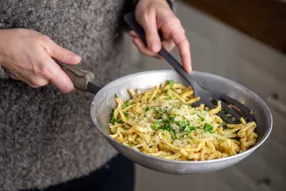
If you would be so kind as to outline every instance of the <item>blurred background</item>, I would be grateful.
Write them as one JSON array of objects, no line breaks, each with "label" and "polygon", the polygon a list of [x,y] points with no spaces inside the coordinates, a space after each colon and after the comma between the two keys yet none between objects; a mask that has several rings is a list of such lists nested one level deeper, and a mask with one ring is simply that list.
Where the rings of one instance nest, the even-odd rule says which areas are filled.
[{"label": "blurred background", "polygon": [[[232,167],[214,173],[194,175],[179,176],[163,174],[149,170],[140,166],[136,166],[136,191],[155,191],[162,190],[166,191],[183,190],[202,191],[206,190],[213,191],[286,191],[286,54],[286,2],[282,0],[217,0],[187,0],[183,1],[176,1],[176,13],[180,19],[186,31],[187,36],[191,43],[193,70],[208,72],[220,75],[236,81],[252,90],[264,99],[271,109],[274,119],[274,126],[271,136],[265,144],[247,159]],[[134,60],[131,67],[128,63],[122,69],[123,74],[148,70],[165,69],[172,68],[162,60],[158,60],[142,56],[133,45],[131,50]],[[179,59],[178,51],[174,50],[173,54]],[[139,60],[135,61],[138,55]]]}]

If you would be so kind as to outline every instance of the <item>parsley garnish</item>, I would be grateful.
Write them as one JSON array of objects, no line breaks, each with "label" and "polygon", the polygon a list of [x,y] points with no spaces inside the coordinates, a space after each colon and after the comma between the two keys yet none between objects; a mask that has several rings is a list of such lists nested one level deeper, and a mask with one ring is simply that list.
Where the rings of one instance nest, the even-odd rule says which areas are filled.
[{"label": "parsley garnish", "polygon": [[174,83],[174,81],[172,80],[168,80],[166,81],[168,85],[169,84],[171,87]]},{"label": "parsley garnish", "polygon": [[126,117],[128,117],[130,115],[126,112],[123,112]]},{"label": "parsley garnish", "polygon": [[205,131],[210,132],[212,132],[213,128],[212,126],[206,123],[204,126]]},{"label": "parsley garnish", "polygon": [[171,126],[170,125],[170,121],[168,120],[164,120],[162,121],[155,121],[150,127],[155,130],[159,129],[168,131],[169,132],[170,132],[172,139],[175,139],[175,132]]},{"label": "parsley garnish", "polygon": [[110,118],[109,122],[113,124],[115,123],[116,119],[115,120],[113,113],[114,115],[114,109],[112,109],[112,112],[110,114]]},{"label": "parsley garnish", "polygon": [[171,116],[169,118],[171,122],[174,122],[175,120],[175,118]]},{"label": "parsley garnish", "polygon": [[151,128],[155,130],[159,128],[162,122],[163,121],[155,121],[151,126]]},{"label": "parsley garnish", "polygon": [[171,131],[169,131],[173,140],[176,138],[175,133],[173,130]]},{"label": "parsley garnish", "polygon": [[129,106],[129,101],[128,100],[126,101],[125,102],[124,104],[126,108],[127,107]]},{"label": "parsley garnish", "polygon": [[197,127],[192,126],[188,126],[183,130],[189,132],[190,132],[196,129]]}]

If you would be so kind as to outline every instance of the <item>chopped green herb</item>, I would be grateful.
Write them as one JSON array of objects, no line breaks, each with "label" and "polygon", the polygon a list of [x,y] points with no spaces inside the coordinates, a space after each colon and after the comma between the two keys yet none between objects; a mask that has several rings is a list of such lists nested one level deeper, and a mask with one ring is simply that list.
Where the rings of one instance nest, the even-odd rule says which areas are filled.
[{"label": "chopped green herb", "polygon": [[171,126],[167,125],[164,125],[159,128],[161,129],[169,131],[172,131],[173,130]]},{"label": "chopped green herb", "polygon": [[179,126],[181,126],[181,122],[179,121],[174,121],[175,124]]},{"label": "chopped green herb", "polygon": [[110,123],[114,124],[117,120],[113,117],[110,119]]},{"label": "chopped green herb", "polygon": [[160,110],[155,110],[155,111],[159,118],[160,117],[161,118],[163,114],[164,113]]},{"label": "chopped green herb", "polygon": [[162,124],[162,121],[155,121],[155,124],[159,125]]},{"label": "chopped green herb", "polygon": [[130,115],[126,112],[123,112],[126,117],[128,117]]},{"label": "chopped green herb", "polygon": [[112,109],[112,112],[110,114],[110,118],[109,122],[113,124],[117,121],[116,120],[113,116],[114,112],[114,109]]},{"label": "chopped green herb", "polygon": [[168,90],[164,90],[164,93],[167,94]]},{"label": "chopped green herb", "polygon": [[190,121],[186,120],[188,121],[185,121],[185,125],[188,126],[190,125]]},{"label": "chopped green herb", "polygon": [[169,123],[169,120],[163,120],[163,123]]},{"label": "chopped green herb", "polygon": [[156,126],[152,124],[150,127],[154,130],[158,129],[157,128]]},{"label": "chopped green herb", "polygon": [[112,117],[114,113],[114,109],[113,108],[110,114],[110,119]]},{"label": "chopped green herb", "polygon": [[147,111],[151,109],[147,106],[145,109],[145,111]]},{"label": "chopped green herb", "polygon": [[126,101],[125,102],[124,104],[126,108],[127,107],[129,106],[129,101],[128,100]]},{"label": "chopped green herb", "polygon": [[196,129],[197,127],[192,126],[188,126],[183,130],[189,132],[190,132]]},{"label": "chopped green herb", "polygon": [[151,126],[151,128],[155,130],[159,128],[162,122],[160,121],[155,121]]},{"label": "chopped green herb", "polygon": [[175,132],[173,128],[171,127],[170,122],[171,122],[170,117],[172,120],[175,119],[171,117],[170,116],[168,120],[158,121],[153,122],[153,123],[150,127],[155,130],[159,129],[168,131],[168,133],[169,131],[172,137],[172,139],[175,139]]},{"label": "chopped green herb", "polygon": [[206,123],[204,126],[205,131],[212,132],[213,128],[212,126]]},{"label": "chopped green herb", "polygon": [[115,92],[115,98],[118,98],[119,97]]},{"label": "chopped green herb", "polygon": [[173,140],[176,138],[175,133],[174,131],[169,131]]},{"label": "chopped green herb", "polygon": [[171,87],[174,83],[174,81],[172,80],[168,80],[166,81],[168,85],[169,84]]},{"label": "chopped green herb", "polygon": [[110,118],[109,122],[112,124],[119,123],[125,123],[121,120],[116,120],[118,119],[114,118],[114,109],[112,109],[112,112],[110,114]]},{"label": "chopped green herb", "polygon": [[190,126],[190,122],[187,120],[184,122],[174,122],[179,126],[181,127],[179,128],[181,132],[184,131],[188,131],[188,130]]}]

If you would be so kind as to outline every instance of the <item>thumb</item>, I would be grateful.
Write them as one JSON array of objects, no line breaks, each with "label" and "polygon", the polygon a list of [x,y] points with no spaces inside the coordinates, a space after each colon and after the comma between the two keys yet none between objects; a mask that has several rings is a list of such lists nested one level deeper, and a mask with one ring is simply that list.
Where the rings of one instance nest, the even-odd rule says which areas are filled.
[{"label": "thumb", "polygon": [[81,61],[81,57],[70,51],[60,46],[53,41],[51,40],[50,39],[47,43],[48,47],[46,49],[50,55],[52,57],[64,63],[69,64],[77,64]]}]

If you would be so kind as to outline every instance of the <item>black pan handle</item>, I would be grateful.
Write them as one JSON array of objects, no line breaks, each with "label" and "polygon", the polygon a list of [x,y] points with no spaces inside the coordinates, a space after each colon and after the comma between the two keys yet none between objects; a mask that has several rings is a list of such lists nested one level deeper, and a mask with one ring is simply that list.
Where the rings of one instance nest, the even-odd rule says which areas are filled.
[{"label": "black pan handle", "polygon": [[[191,75],[189,75],[178,61],[163,47],[162,47],[158,54],[162,56],[176,71],[191,84],[192,84],[192,82]],[[140,26],[136,20],[135,16],[133,12],[131,12],[126,14],[125,13],[124,18],[125,22],[130,26],[130,28],[134,30],[145,43],[146,44],[145,32],[143,28]]]}]

